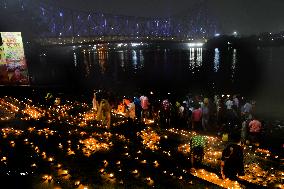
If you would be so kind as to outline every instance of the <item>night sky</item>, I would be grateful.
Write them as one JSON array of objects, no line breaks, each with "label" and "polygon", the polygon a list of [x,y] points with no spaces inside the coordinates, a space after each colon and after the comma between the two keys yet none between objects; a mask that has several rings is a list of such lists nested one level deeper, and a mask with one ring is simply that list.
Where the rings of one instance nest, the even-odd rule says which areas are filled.
[{"label": "night sky", "polygon": [[[222,27],[222,29],[225,33],[230,34],[235,30],[242,34],[251,34],[263,32],[278,32],[284,30],[284,0],[204,0],[212,14],[218,20]],[[48,0],[49,3],[53,1],[57,5],[68,8],[84,10],[122,15],[133,15],[138,16],[153,17],[157,16],[161,17],[173,15],[190,10],[190,7],[201,0],[127,0],[80,0],[82,1],[74,0]]]}]

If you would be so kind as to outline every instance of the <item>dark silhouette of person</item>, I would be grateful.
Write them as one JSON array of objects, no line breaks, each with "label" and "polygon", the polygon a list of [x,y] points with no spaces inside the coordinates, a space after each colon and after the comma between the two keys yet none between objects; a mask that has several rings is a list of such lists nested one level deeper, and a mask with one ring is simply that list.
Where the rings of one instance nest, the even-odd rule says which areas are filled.
[{"label": "dark silhouette of person", "polygon": [[232,143],[227,146],[223,151],[222,153],[221,164],[221,174],[223,179],[228,178],[231,180],[238,180],[237,176],[243,176],[244,174],[243,152],[243,148],[240,145],[240,137],[236,136],[233,138],[232,139]]}]

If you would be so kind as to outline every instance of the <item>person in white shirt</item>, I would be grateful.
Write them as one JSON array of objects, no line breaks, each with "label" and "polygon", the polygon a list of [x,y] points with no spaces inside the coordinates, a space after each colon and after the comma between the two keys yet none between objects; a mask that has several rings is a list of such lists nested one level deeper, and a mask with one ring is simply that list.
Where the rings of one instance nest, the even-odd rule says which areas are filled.
[{"label": "person in white shirt", "polygon": [[233,101],[230,99],[228,99],[225,104],[227,109],[227,110],[231,110],[233,105],[234,105]]}]

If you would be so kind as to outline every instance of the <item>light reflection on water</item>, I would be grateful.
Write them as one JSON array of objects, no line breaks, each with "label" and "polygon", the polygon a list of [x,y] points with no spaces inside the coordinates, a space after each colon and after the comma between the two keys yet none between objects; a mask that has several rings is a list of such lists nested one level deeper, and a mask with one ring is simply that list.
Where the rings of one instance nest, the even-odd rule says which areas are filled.
[{"label": "light reflection on water", "polygon": [[75,51],[73,54],[74,65],[76,68],[78,63],[77,60],[77,55]]},{"label": "light reflection on water", "polygon": [[130,51],[132,52],[132,59],[134,72],[138,71],[137,70],[137,54],[135,50]]},{"label": "light reflection on water", "polygon": [[220,53],[218,48],[215,48],[214,52],[215,50],[214,59],[214,72],[218,72],[219,68],[220,60]]},{"label": "light reflection on water", "polygon": [[193,70],[195,66],[195,48],[190,48],[189,57],[189,70]]},{"label": "light reflection on water", "polygon": [[[98,47],[95,49],[85,49],[75,50],[73,59],[75,68],[80,65],[85,72],[85,78],[90,79],[89,83],[103,82],[107,81],[113,85],[127,83],[143,83],[143,87],[152,87],[173,88],[184,84],[189,87],[194,86],[215,89],[220,89],[233,88],[232,84],[236,83],[238,72],[241,72],[244,67],[240,68],[238,58],[239,51],[236,49],[223,49],[217,48],[211,49],[207,49],[199,47],[189,47],[185,49],[176,49],[157,47],[159,48],[125,47],[118,49],[109,49],[105,47]],[[81,60],[79,53],[83,54]],[[241,86],[240,82],[235,84]]]},{"label": "light reflection on water", "polygon": [[203,60],[203,49],[201,48],[190,48],[189,51],[189,69],[191,72],[193,74],[200,71],[200,67],[202,66]]},{"label": "light reflection on water", "polygon": [[144,66],[144,58],[143,51],[141,50],[139,50],[140,62],[140,67],[138,68],[142,69]]},{"label": "light reflection on water", "polygon": [[108,53],[107,51],[98,49],[98,59],[99,65],[101,69],[101,73],[104,74],[106,70],[107,63],[108,57]]},{"label": "light reflection on water", "polygon": [[196,63],[196,64],[198,68],[202,66],[202,60],[203,62],[202,55],[203,50],[204,49],[200,48],[195,49],[197,50]]},{"label": "light reflection on water", "polygon": [[[263,104],[267,106],[266,110],[277,110],[284,107],[277,99],[283,99],[284,94],[283,81],[283,71],[284,47],[248,47],[240,46],[228,48],[223,46],[208,48],[189,47],[183,48],[182,45],[170,45],[163,48],[156,44],[150,47],[146,46],[140,46],[132,47],[129,45],[119,47],[114,45],[115,48],[109,49],[98,44],[93,47],[80,46],[60,47],[54,47],[43,49],[47,56],[41,57],[38,63],[32,65],[29,71],[32,78],[33,83],[39,85],[52,85],[97,88],[105,87],[117,91],[138,91],[137,88],[145,91],[149,90],[166,92],[165,94],[170,91],[178,93],[190,92],[194,93],[192,90],[210,93],[238,93],[242,94],[259,92],[258,103],[262,100]],[[278,107],[269,108],[270,104],[274,104]],[[270,101],[275,99],[274,103]]]},{"label": "light reflection on water", "polygon": [[233,51],[232,66],[232,80],[234,83],[235,72],[237,61],[237,51],[235,48]]},{"label": "light reflection on water", "polygon": [[120,64],[121,68],[124,68],[125,67],[125,63],[124,58],[125,54],[124,51],[118,51],[119,61],[120,59]]},{"label": "light reflection on water", "polygon": [[90,59],[89,59],[87,54],[86,51],[83,51],[83,59],[86,76],[85,74],[86,78],[90,73],[90,69],[89,65],[91,64],[90,61]]}]

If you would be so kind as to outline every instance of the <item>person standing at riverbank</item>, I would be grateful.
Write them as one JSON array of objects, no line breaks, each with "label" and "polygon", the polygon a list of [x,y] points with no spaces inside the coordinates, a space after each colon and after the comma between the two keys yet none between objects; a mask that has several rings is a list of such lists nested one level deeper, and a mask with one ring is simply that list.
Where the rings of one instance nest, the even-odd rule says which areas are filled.
[{"label": "person standing at riverbank", "polygon": [[142,112],[141,102],[139,98],[135,97],[134,98],[133,102],[135,105],[135,115],[138,121],[141,121],[141,110]]},{"label": "person standing at riverbank", "polygon": [[209,112],[209,100],[208,98],[204,98],[204,101],[201,107],[202,117],[202,126],[204,132],[205,130],[205,133],[208,129],[208,124],[210,115]]},{"label": "person standing at riverbank", "polygon": [[242,145],[245,145],[248,137],[248,125],[249,121],[248,119],[244,119],[242,123],[241,132],[241,141]]},{"label": "person standing at riverbank", "polygon": [[133,101],[132,103],[131,99],[129,104],[128,104],[129,118],[134,121],[135,117],[135,105]]},{"label": "person standing at riverbank", "polygon": [[249,124],[249,132],[250,142],[255,145],[258,146],[259,144],[260,133],[262,128],[262,125],[260,121],[255,117],[255,118],[250,121]]},{"label": "person standing at riverbank", "polygon": [[201,121],[202,113],[201,108],[197,105],[195,105],[195,108],[192,113],[192,130],[200,130],[201,128]]},{"label": "person standing at riverbank", "polygon": [[93,109],[96,113],[98,110],[99,104],[96,97],[96,93],[94,93],[93,100],[92,101]]},{"label": "person standing at riverbank", "polygon": [[252,105],[248,99],[242,108],[241,112],[242,116],[248,117],[250,120],[252,117]]},{"label": "person standing at riverbank", "polygon": [[149,118],[149,104],[150,106],[149,100],[147,96],[142,95],[140,98],[141,105],[142,109],[142,114],[141,118],[144,119]]},{"label": "person standing at riverbank", "polygon": [[100,105],[100,107],[99,107],[96,119],[99,121],[101,121],[103,126],[107,126],[105,127],[110,128],[111,118],[111,107],[109,103],[106,99],[102,99]]},{"label": "person standing at riverbank", "polygon": [[168,99],[166,99],[162,101],[161,107],[159,115],[160,119],[160,124],[161,124],[163,128],[170,128],[172,122],[171,117],[172,117],[171,113],[172,111],[171,104]]}]

